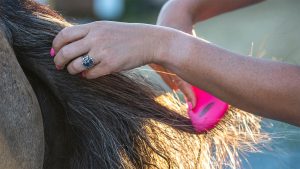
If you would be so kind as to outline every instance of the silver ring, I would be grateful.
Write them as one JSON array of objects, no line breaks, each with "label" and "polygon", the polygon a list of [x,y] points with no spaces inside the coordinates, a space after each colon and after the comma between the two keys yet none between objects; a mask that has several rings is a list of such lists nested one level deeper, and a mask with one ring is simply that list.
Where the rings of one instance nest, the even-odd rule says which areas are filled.
[{"label": "silver ring", "polygon": [[83,57],[82,58],[82,65],[87,69],[89,69],[93,67],[94,66],[94,62],[93,58],[88,55],[87,55]]}]

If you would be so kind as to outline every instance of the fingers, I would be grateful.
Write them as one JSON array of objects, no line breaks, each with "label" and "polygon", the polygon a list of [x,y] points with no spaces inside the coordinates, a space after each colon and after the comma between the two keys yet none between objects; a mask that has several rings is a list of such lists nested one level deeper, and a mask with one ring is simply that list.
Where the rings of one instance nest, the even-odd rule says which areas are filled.
[{"label": "fingers", "polygon": [[[58,34],[53,41],[53,49],[51,49],[51,55],[55,55],[54,61],[57,68],[60,70],[67,66],[68,72],[73,75],[80,73],[85,77],[91,79],[96,78],[100,76],[108,74],[109,70],[108,67],[103,64],[97,65],[101,62],[98,53],[94,54],[91,54],[92,48],[89,44],[89,40],[87,37],[90,31],[90,24],[80,25],[69,27],[64,29],[60,32]],[[82,56],[87,54],[93,58],[94,63],[94,67],[88,70],[83,64],[81,55]],[[52,54],[56,52],[56,55]]]},{"label": "fingers", "polygon": [[65,28],[61,31],[58,34],[53,41],[52,47],[53,47],[55,51],[59,51],[62,47],[70,43],[83,38],[88,34],[89,30],[89,26],[87,25],[75,25],[77,26],[73,26]]},{"label": "fingers", "polygon": [[179,78],[177,80],[177,84],[182,93],[185,95],[186,99],[189,104],[191,103],[192,104],[192,108],[194,108],[196,105],[197,100],[191,85],[183,80]]},{"label": "fingers", "polygon": [[93,68],[85,71],[83,72],[82,76],[88,79],[95,79],[99,77],[107,75],[112,73],[112,68],[108,65],[103,62],[101,62]]},{"label": "fingers", "polygon": [[[58,34],[53,43],[53,47],[57,54],[54,58],[54,61],[58,69],[60,70],[66,67],[71,74],[76,74],[83,71],[87,78],[91,79],[111,73],[135,68],[148,63],[152,61],[154,56],[159,53],[155,43],[160,36],[164,31],[154,27],[154,26],[142,24],[128,24],[109,22],[97,22],[84,25],[74,26],[65,29]],[[77,58],[88,53],[92,55],[90,55],[95,61],[96,66],[84,72],[85,68],[82,64],[82,58]],[[93,63],[88,57],[83,64],[87,67]],[[146,41],[144,35],[149,32],[152,35],[147,36]],[[50,53],[51,57],[55,53],[51,49]],[[138,43],[142,41],[144,43]]]},{"label": "fingers", "polygon": [[89,48],[85,39],[81,39],[81,40],[76,41],[65,46],[61,48],[57,54],[54,59],[54,61],[57,67],[59,67],[62,69],[67,64],[74,59],[85,54],[89,52],[90,48]]},{"label": "fingers", "polygon": [[[80,73],[84,71],[85,71],[85,73],[88,71],[86,67],[83,66],[83,64],[82,57],[79,57],[77,58],[70,63],[67,67],[68,72],[73,75]],[[89,56],[93,59],[95,67],[100,63],[100,58],[96,57],[92,57],[96,55],[94,55],[90,53],[87,55]]]}]

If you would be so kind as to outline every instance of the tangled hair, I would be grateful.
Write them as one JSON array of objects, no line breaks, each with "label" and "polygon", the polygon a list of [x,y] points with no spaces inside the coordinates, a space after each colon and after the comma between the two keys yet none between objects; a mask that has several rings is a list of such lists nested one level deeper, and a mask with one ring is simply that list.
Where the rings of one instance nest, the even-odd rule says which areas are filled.
[{"label": "tangled hair", "polygon": [[45,134],[45,144],[44,169],[53,168],[92,169],[101,168],[101,169],[128,168],[144,169],[151,168],[194,168],[211,169],[227,167],[238,168],[240,163],[240,152],[257,151],[256,145],[268,140],[268,134],[261,132],[260,118],[231,107],[226,116],[216,128],[207,133],[197,134],[185,114],[186,110],[186,105],[182,103],[171,94],[167,94],[159,96],[157,87],[142,76],[132,71],[110,75],[93,80],[88,80],[68,74],[67,71],[56,71],[53,60],[49,55],[49,50],[56,34],[65,27],[70,26],[62,17],[52,10],[31,0],[0,0],[0,28],[13,49],[37,96],[42,111]]}]

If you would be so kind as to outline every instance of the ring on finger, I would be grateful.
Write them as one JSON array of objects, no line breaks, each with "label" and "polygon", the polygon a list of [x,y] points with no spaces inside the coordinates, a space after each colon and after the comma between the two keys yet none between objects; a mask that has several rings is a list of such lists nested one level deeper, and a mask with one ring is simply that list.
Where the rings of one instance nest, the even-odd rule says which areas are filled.
[{"label": "ring on finger", "polygon": [[95,62],[94,61],[94,60],[91,56],[87,55],[85,56],[83,56],[82,59],[82,64],[86,69],[90,69],[90,68],[94,67]]}]

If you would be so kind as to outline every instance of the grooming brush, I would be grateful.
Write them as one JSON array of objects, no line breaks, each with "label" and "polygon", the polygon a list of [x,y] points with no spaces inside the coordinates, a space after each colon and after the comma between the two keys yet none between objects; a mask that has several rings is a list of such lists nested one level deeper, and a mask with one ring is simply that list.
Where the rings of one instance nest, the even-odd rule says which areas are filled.
[{"label": "grooming brush", "polygon": [[200,133],[206,132],[214,128],[224,116],[227,111],[229,107],[229,105],[221,100],[210,94],[198,88],[193,86],[193,90],[197,100],[196,99],[196,104],[194,108],[192,108],[192,105],[188,104],[188,114],[191,120],[193,126],[196,131]]}]

